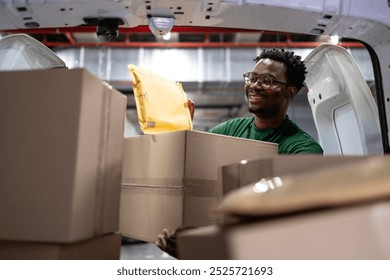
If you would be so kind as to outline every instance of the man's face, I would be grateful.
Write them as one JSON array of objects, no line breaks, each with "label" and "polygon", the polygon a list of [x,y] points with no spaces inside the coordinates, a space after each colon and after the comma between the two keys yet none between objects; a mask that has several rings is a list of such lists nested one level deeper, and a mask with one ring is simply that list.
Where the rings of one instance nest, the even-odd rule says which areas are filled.
[{"label": "man's face", "polygon": [[[248,101],[249,111],[261,118],[272,118],[276,116],[284,115],[287,111],[289,103],[292,97],[288,91],[288,86],[280,83],[275,83],[270,88],[266,89],[261,86],[259,81],[252,84],[246,84],[244,88]],[[286,67],[283,63],[266,58],[259,60],[252,71],[256,76],[261,75],[265,75],[272,77],[274,80],[286,83]]]}]

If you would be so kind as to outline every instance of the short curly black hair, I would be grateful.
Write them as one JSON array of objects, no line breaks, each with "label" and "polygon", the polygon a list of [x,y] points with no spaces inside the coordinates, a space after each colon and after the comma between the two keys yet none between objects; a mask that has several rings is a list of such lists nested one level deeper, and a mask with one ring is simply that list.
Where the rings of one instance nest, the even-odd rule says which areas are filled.
[{"label": "short curly black hair", "polygon": [[295,55],[293,51],[286,51],[283,49],[274,49],[270,50],[265,50],[264,48],[260,55],[253,60],[257,63],[257,62],[262,59],[268,58],[272,60],[278,61],[286,65],[286,73],[287,83],[297,88],[298,92],[303,86],[304,88],[305,74],[307,73],[306,68],[304,63],[301,59],[301,56]]}]

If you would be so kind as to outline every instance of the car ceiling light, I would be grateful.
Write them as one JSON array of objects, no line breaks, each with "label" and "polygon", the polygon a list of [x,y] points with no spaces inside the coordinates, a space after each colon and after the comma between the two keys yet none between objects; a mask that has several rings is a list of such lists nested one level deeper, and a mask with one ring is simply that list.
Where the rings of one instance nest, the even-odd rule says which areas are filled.
[{"label": "car ceiling light", "polygon": [[169,39],[170,41],[171,36],[171,32],[166,33],[168,34],[163,35],[163,39],[168,41]]},{"label": "car ceiling light", "polygon": [[174,24],[175,18],[173,17],[166,17],[152,16],[149,20],[149,27],[152,33],[157,36],[161,36],[165,35],[170,32]]},{"label": "car ceiling light", "polygon": [[331,36],[330,37],[330,43],[335,44],[333,45],[337,45],[339,42],[339,36],[337,35],[333,35]]}]

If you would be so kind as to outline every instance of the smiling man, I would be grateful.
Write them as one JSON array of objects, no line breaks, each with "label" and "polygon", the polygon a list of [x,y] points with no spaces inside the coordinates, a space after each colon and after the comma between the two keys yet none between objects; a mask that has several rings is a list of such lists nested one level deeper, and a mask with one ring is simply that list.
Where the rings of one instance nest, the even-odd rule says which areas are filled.
[{"label": "smiling man", "polygon": [[290,103],[298,92],[303,86],[306,72],[306,68],[300,56],[294,55],[294,52],[275,49],[271,50],[264,50],[259,56],[255,58],[256,64],[253,71],[244,74],[244,88],[249,108],[249,112],[253,113],[254,117],[232,119],[218,125],[208,132],[219,134],[251,139],[271,142],[279,144],[278,154],[322,154],[323,151],[320,145],[309,135],[288,118],[286,114]]}]

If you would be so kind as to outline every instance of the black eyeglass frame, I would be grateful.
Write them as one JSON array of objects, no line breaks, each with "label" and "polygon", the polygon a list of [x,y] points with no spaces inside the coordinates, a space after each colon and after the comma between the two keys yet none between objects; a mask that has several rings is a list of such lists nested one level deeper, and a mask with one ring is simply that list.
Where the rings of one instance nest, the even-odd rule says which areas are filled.
[{"label": "black eyeglass frame", "polygon": [[[272,76],[267,74],[265,74],[257,75],[256,73],[252,72],[248,72],[243,74],[245,84],[248,85],[252,85],[259,82],[260,81],[259,85],[262,87],[268,89],[273,87],[274,83],[277,83],[283,85],[290,86],[290,85],[284,82],[278,80]],[[271,81],[271,84],[268,86],[263,87],[265,86],[264,85],[262,77],[269,77]],[[257,79],[253,82],[249,82],[249,75],[252,75]]]}]

